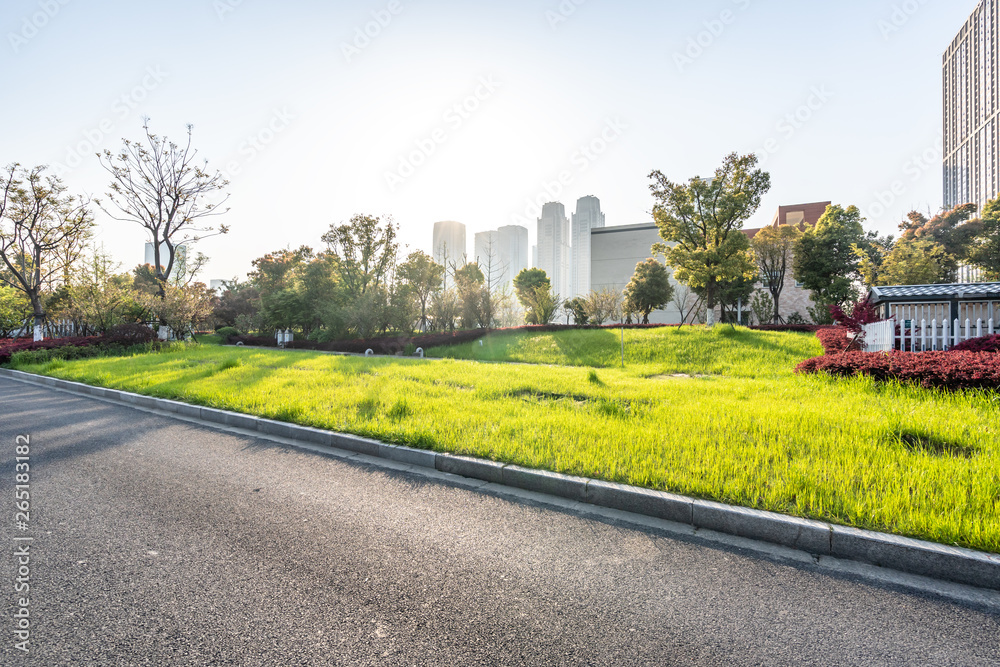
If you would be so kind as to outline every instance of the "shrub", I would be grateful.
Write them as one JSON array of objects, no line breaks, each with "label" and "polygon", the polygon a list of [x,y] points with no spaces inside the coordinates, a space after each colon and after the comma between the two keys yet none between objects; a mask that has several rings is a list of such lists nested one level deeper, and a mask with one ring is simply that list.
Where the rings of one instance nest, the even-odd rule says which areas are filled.
[{"label": "shrub", "polygon": [[747,327],[752,330],[784,332],[803,332],[814,333],[826,328],[830,328],[829,325],[819,326],[821,325],[799,324],[790,324],[781,324],[773,325],[769,324],[761,325],[756,325]]},{"label": "shrub", "polygon": [[234,327],[226,326],[227,327],[222,327],[216,330],[216,334],[220,336],[223,342],[227,342],[229,338],[240,336],[240,332]]},{"label": "shrub", "polygon": [[995,353],[1000,352],[1000,334],[966,340],[950,349],[953,351],[986,352],[991,352]]},{"label": "shrub", "polygon": [[128,346],[153,342],[157,338],[157,334],[148,326],[141,324],[122,324],[114,327],[107,332],[102,338],[102,343],[109,345],[119,345]]},{"label": "shrub", "polygon": [[881,321],[883,319],[878,312],[876,307],[867,298],[854,305],[851,314],[846,314],[839,305],[835,304],[829,306],[829,311],[831,316],[838,325],[845,326],[849,330],[853,332],[861,332],[864,325]]},{"label": "shrub", "polygon": [[[237,335],[224,340],[225,343],[235,345],[241,343],[246,346],[265,347],[277,347],[277,342],[274,337],[270,337],[243,335]],[[289,345],[291,348],[293,345]]]},{"label": "shrub", "polygon": [[846,327],[823,327],[817,331],[817,336],[823,346],[826,355],[832,355],[848,351],[854,343],[857,350],[857,347],[854,340],[848,337],[849,331]]},{"label": "shrub", "polygon": [[916,383],[926,388],[937,388],[951,390],[976,389],[1000,389],[1000,355],[986,352],[950,351],[942,352],[907,353],[903,352],[882,353],[848,352],[806,360],[797,367],[796,372],[805,374],[822,372],[841,377],[869,376],[879,381],[895,380]]}]

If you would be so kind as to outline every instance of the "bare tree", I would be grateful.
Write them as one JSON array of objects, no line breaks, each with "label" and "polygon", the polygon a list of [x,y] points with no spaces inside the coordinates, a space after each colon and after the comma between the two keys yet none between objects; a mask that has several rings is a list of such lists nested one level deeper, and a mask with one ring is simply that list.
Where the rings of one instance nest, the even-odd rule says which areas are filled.
[{"label": "bare tree", "polygon": [[206,224],[208,218],[226,213],[229,209],[218,208],[229,198],[226,194],[219,203],[206,202],[211,196],[222,191],[229,183],[218,171],[211,175],[207,170],[207,160],[198,165],[197,152],[191,147],[193,126],[187,125],[187,142],[183,147],[150,132],[147,118],[144,125],[145,141],[135,142],[125,139],[120,153],[116,155],[107,150],[100,156],[102,165],[112,176],[108,199],[120,213],[115,214],[104,209],[113,219],[136,223],[146,230],[153,246],[154,274],[160,285],[159,297],[165,297],[164,287],[174,271],[179,245],[189,246],[205,238],[229,232],[228,226],[221,225],[217,229]]},{"label": "bare tree", "polygon": [[35,340],[41,340],[46,313],[42,297],[42,288],[65,269],[65,261],[62,251],[65,245],[74,244],[93,227],[93,218],[89,206],[89,201],[65,194],[66,188],[57,176],[43,176],[44,167],[35,167],[29,171],[14,164],[7,167],[0,180],[0,253],[5,269],[0,275],[0,281],[22,292],[31,304]]},{"label": "bare tree", "polygon": [[480,304],[481,315],[480,321],[483,328],[490,328],[495,325],[501,305],[499,302],[503,295],[504,280],[509,270],[509,265],[501,261],[496,248],[495,237],[491,234],[487,243],[484,256],[477,256],[476,260],[484,276],[484,290]]}]

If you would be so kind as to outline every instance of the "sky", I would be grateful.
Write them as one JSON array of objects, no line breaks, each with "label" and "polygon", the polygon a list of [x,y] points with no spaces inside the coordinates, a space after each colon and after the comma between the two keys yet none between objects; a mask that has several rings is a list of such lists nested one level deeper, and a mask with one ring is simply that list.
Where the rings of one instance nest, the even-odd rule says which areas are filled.
[{"label": "sky", "polygon": [[[74,193],[101,199],[111,179],[94,154],[143,137],[143,117],[153,132],[181,142],[192,124],[194,148],[229,179],[227,213],[217,219],[232,231],[197,244],[210,259],[202,280],[243,278],[254,259],[284,247],[322,247],[321,234],[357,214],[389,216],[399,225],[402,252],[431,251],[433,222],[456,219],[468,225],[470,250],[474,233],[513,223],[528,226],[534,243],[537,203],[560,200],[571,213],[579,196],[599,196],[609,226],[651,222],[650,171],[659,170],[676,182],[711,174],[729,152],[756,153],[773,184],[748,228],[770,223],[777,206],[825,200],[861,207],[868,228],[891,234],[909,210],[937,212],[942,203],[941,134],[941,57],[977,4],[974,0],[845,0],[834,3],[767,0],[503,0],[378,0],[358,2],[231,0],[174,0],[169,3],[99,0],[5,0],[0,8],[0,65],[7,78],[1,110],[0,164],[48,165]],[[144,261],[145,230],[97,210],[97,243],[127,270]]]}]

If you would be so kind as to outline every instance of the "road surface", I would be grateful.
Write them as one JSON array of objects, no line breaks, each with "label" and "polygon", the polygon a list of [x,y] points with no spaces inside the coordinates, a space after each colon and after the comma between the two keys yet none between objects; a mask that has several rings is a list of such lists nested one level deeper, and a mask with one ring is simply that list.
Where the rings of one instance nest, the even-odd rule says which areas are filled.
[{"label": "road surface", "polygon": [[[1000,664],[1000,616],[983,608],[968,607],[802,566],[792,566],[744,552],[504,496],[471,490],[446,480],[298,450],[274,442],[0,378],[0,502],[4,503],[0,572],[4,609],[0,663],[7,665],[667,665]],[[30,519],[23,531],[14,522],[16,437],[30,435]],[[18,546],[29,543],[29,654],[16,647]]]}]

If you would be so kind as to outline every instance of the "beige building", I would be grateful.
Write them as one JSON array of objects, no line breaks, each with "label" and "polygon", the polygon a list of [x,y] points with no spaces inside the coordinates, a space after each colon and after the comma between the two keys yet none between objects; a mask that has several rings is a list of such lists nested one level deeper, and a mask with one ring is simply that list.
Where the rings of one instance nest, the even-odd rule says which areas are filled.
[{"label": "beige building", "polygon": [[[591,230],[591,284],[594,291],[606,288],[622,291],[634,275],[636,265],[652,256],[651,246],[662,241],[655,223],[606,227]],[[779,302],[779,314],[786,320],[795,313],[809,321],[809,308],[813,306],[809,292],[794,280],[790,262]],[[830,202],[813,203],[779,207],[770,226],[793,224],[802,227],[815,224],[826,210]],[[682,315],[676,304],[670,304],[663,310],[650,314],[650,323],[667,324],[680,324]],[[751,312],[750,304],[742,304],[744,323]],[[742,230],[751,240],[762,228]],[[684,290],[671,277],[671,282],[677,289]],[[757,283],[757,289],[765,289],[764,283]],[[720,321],[722,315],[716,310],[716,321]]]}]

